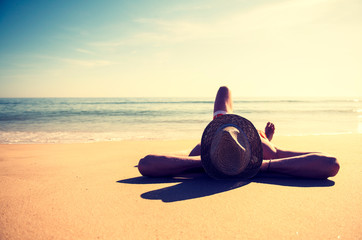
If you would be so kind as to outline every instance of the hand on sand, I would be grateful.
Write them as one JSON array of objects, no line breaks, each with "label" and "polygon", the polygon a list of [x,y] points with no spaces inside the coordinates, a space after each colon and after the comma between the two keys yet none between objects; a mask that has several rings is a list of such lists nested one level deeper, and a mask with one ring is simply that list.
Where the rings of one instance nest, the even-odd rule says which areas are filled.
[{"label": "hand on sand", "polygon": [[271,141],[273,137],[275,131],[275,127],[273,123],[269,122],[266,125],[265,130],[265,134],[267,137],[269,141]]}]

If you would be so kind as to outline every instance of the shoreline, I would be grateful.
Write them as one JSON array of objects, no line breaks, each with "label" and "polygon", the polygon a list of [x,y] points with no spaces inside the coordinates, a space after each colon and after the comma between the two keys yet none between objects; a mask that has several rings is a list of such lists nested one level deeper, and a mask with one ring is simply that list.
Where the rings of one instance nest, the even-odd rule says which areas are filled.
[{"label": "shoreline", "polygon": [[[71,140],[66,141],[62,140],[57,141],[53,140],[47,140],[50,142],[25,142],[27,141],[21,142],[1,142],[1,138],[0,141],[0,145],[22,145],[35,144],[33,145],[40,144],[71,144],[94,143],[110,143],[114,142],[137,141],[176,141],[197,140],[201,140],[201,133],[199,138],[191,137],[193,138],[166,138],[168,137],[160,138],[146,138],[140,137],[136,138],[132,138],[105,140],[87,140],[89,141],[81,140],[77,141]],[[362,135],[362,132],[337,132],[335,133],[320,133],[304,134],[300,134],[280,135],[276,134],[275,137],[279,138],[292,137],[297,137],[320,136],[333,136],[356,135]]]},{"label": "shoreline", "polygon": [[209,178],[204,174],[185,178],[143,178],[136,167],[140,158],[152,153],[165,154],[184,154],[191,150],[198,140],[137,140],[129,141],[62,144],[0,144],[0,240],[55,239],[203,239],[213,238],[226,239],[355,239],[362,235],[362,231],[361,178],[362,167],[360,163],[362,134],[347,134],[345,135],[303,136],[297,137],[275,136],[272,142],[279,146],[295,150],[321,151],[336,156],[341,165],[339,173],[334,177],[324,180],[299,179],[268,176],[255,178],[248,181],[216,181]]}]

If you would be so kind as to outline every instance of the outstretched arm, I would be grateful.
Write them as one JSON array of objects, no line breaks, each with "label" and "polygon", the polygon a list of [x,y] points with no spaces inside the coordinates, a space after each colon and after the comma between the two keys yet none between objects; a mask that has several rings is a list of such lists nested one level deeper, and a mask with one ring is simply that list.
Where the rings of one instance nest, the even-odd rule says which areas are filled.
[{"label": "outstretched arm", "polygon": [[143,176],[155,177],[174,176],[182,173],[188,170],[197,169],[203,170],[202,169],[201,159],[200,156],[183,157],[179,156],[152,155],[151,155],[147,155],[147,156],[143,158],[139,161],[138,168],[140,172]]},{"label": "outstretched arm", "polygon": [[[322,179],[334,176],[338,173],[340,167],[336,158],[317,153],[308,154],[286,158],[267,160],[263,160],[260,170],[262,172],[269,172],[285,174],[292,176],[308,178],[322,178]],[[175,176],[189,170],[197,169],[198,170],[203,171],[200,156],[191,156],[187,157],[175,156],[153,155],[148,155],[139,161],[138,168],[140,172],[143,176],[156,177]]]},{"label": "outstretched arm", "polygon": [[313,178],[322,178],[322,179],[334,176],[338,173],[340,167],[338,162],[335,157],[328,156],[318,153],[311,153],[313,154],[308,154],[285,158],[270,160],[264,160],[261,167],[260,172],[269,172],[280,173],[298,177]]}]

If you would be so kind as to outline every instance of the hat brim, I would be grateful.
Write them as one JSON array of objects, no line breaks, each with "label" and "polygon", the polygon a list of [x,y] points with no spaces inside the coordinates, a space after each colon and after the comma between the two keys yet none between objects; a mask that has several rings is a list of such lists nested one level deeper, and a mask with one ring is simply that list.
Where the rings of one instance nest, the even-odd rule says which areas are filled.
[{"label": "hat brim", "polygon": [[[259,170],[263,160],[263,155],[262,144],[258,132],[252,123],[248,120],[240,116],[233,114],[226,114],[216,118],[208,124],[203,133],[201,141],[201,157],[202,165],[208,175],[213,178],[217,179],[221,179],[234,177],[241,178],[250,178],[256,175]],[[251,152],[251,156],[255,156],[256,161],[250,161],[244,171],[237,175],[233,176],[227,175],[223,173],[216,169],[212,163],[210,153],[211,144],[218,129],[226,124],[233,125],[242,130],[247,137],[250,145]]]}]

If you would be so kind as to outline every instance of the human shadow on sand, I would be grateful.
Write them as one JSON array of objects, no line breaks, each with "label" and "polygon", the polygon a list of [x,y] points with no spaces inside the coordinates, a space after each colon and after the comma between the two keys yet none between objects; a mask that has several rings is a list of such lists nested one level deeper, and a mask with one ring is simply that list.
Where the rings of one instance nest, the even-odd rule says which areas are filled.
[{"label": "human shadow on sand", "polygon": [[330,180],[309,179],[297,178],[280,175],[274,175],[268,174],[259,175],[249,180],[232,179],[224,180],[215,180],[209,177],[205,174],[195,174],[191,175],[187,175],[178,177],[162,178],[136,177],[117,181],[118,183],[131,184],[153,184],[176,183],[180,183],[175,185],[147,192],[141,194],[141,198],[152,200],[161,200],[164,202],[172,202],[193,199],[212,195],[242,187],[253,182],[256,183],[278,185],[290,187],[326,187],[333,186],[334,182]]}]

